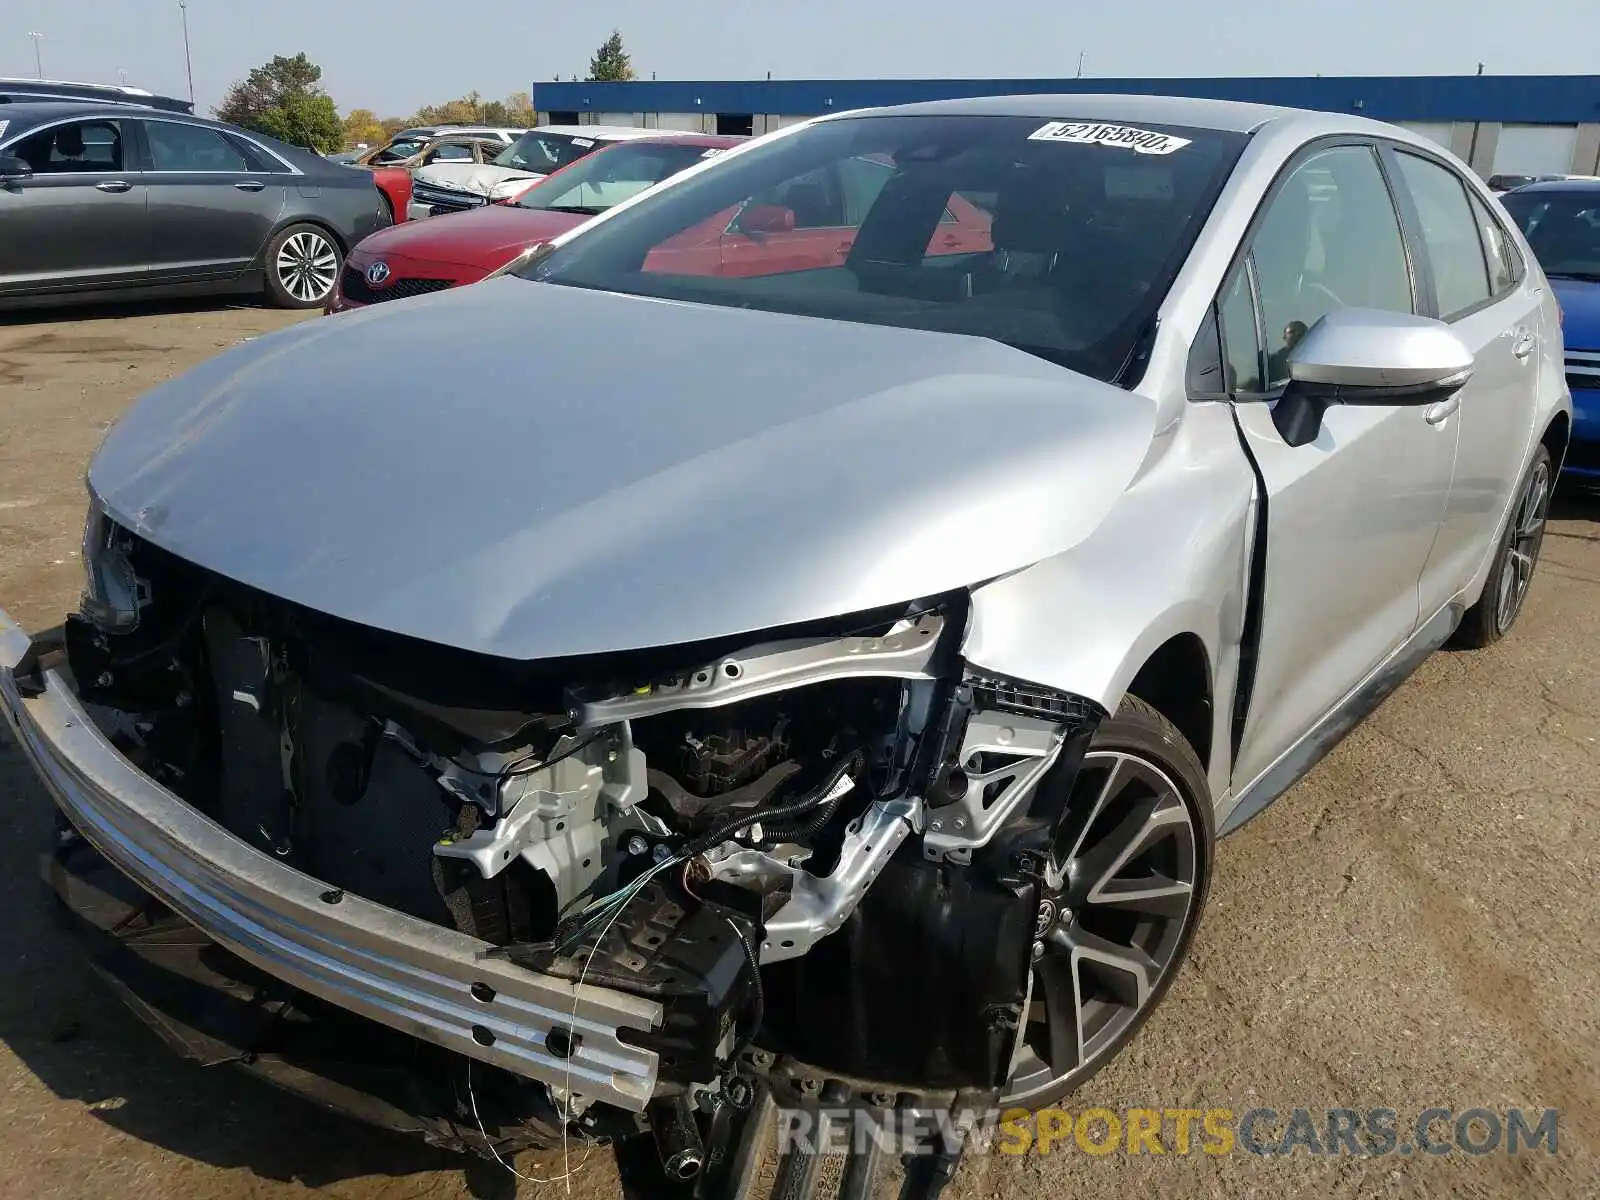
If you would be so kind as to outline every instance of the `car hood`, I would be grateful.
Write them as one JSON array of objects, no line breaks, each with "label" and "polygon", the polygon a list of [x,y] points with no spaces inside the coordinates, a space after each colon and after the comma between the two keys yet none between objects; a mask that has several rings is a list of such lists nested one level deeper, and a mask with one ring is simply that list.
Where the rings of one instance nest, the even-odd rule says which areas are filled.
[{"label": "car hood", "polygon": [[511,259],[523,249],[552,238],[590,219],[584,215],[525,209],[507,205],[489,205],[467,212],[451,215],[449,220],[411,221],[385,229],[366,237],[352,253],[351,260],[368,261],[388,255],[402,255],[413,259],[492,269]]},{"label": "car hood", "polygon": [[436,643],[522,660],[685,643],[876,608],[984,581],[1072,547],[1101,521],[1150,451],[1156,404],[986,339],[655,300],[507,278],[300,325],[234,348],[147,395],[109,432],[89,469],[90,488],[115,519],[177,556],[314,610]]},{"label": "car hood", "polygon": [[508,180],[544,178],[543,173],[485,164],[437,164],[416,170],[413,175],[414,182],[433,184],[488,195],[494,185]]},{"label": "car hood", "polygon": [[1563,314],[1562,331],[1566,348],[1578,350],[1600,350],[1600,284],[1580,280],[1552,279],[1551,284]]}]

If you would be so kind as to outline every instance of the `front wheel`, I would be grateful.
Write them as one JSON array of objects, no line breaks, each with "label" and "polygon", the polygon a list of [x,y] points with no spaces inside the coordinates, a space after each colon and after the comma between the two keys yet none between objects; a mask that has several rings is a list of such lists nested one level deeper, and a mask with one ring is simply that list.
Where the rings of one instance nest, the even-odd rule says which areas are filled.
[{"label": "front wheel", "polygon": [[1030,1002],[1022,1042],[1000,1104],[1038,1109],[1073,1091],[1110,1060],[1133,1036],[1165,994],[1188,951],[1207,896],[1215,840],[1214,815],[1205,773],[1193,749],[1171,723],[1142,701],[1129,696],[1095,734],[1076,779],[1055,844],[1052,867],[1037,918]]},{"label": "front wheel", "polygon": [[1508,633],[1521,613],[1541,550],[1553,482],[1553,465],[1548,449],[1540,445],[1524,477],[1507,529],[1501,539],[1482,594],[1477,603],[1467,610],[1453,640],[1456,645],[1466,648],[1482,648],[1497,642]]},{"label": "front wheel", "polygon": [[275,305],[286,308],[313,308],[322,305],[332,292],[343,264],[343,254],[332,235],[320,227],[309,224],[296,224],[283,229],[269,243],[266,255],[266,288],[268,296]]}]

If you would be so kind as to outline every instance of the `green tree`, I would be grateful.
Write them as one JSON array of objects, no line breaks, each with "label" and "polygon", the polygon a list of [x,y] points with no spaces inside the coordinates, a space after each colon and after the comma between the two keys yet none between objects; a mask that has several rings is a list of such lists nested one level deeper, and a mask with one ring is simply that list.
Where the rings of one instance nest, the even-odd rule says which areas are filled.
[{"label": "green tree", "polygon": [[521,92],[510,95],[503,100],[485,102],[482,107],[484,124],[522,128],[531,127],[535,124],[536,116],[529,93]]},{"label": "green tree", "polygon": [[373,110],[360,108],[349,111],[343,120],[344,142],[346,146],[354,146],[364,144],[371,146],[387,141],[388,133]]},{"label": "green tree", "polygon": [[635,75],[630,57],[623,48],[623,41],[619,30],[613,30],[612,34],[600,46],[591,60],[587,80],[596,82],[627,81],[634,79]]},{"label": "green tree", "polygon": [[465,96],[438,104],[425,106],[416,113],[412,122],[419,125],[474,124],[483,122],[484,103],[479,93],[474,90]]},{"label": "green tree", "polygon": [[344,131],[332,99],[320,87],[322,70],[302,52],[293,57],[277,56],[251,71],[245,80],[235,83],[213,112],[221,120],[318,151],[338,150],[344,141]]}]

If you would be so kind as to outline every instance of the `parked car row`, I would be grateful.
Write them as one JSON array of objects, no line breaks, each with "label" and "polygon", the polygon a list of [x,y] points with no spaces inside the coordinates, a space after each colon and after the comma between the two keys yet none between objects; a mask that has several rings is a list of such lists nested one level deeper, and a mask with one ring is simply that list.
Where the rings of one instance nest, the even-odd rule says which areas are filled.
[{"label": "parked car row", "polygon": [[413,199],[406,215],[413,219],[464,211],[493,202],[508,202],[527,188],[530,184],[581,159],[599,149],[640,138],[669,138],[683,135],[634,127],[551,125],[528,130],[486,163],[440,162],[418,169],[414,178]]}]

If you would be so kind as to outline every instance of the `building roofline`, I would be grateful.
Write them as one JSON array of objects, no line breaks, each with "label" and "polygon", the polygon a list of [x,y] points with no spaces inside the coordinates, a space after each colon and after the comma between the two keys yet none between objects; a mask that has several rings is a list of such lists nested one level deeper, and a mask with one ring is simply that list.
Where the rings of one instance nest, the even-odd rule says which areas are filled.
[{"label": "building roofline", "polygon": [[1447,76],[1378,76],[1001,79],[836,79],[591,82],[534,82],[535,107],[541,112],[616,112],[728,113],[806,116],[857,108],[998,95],[1113,93],[1220,99],[1365,116],[1381,120],[1436,121],[1491,121],[1539,124],[1600,123],[1600,75]]}]

